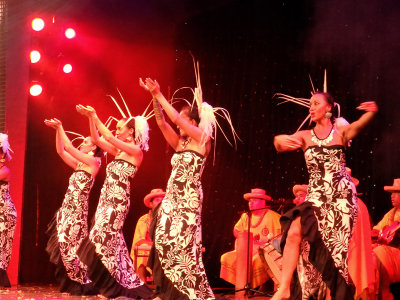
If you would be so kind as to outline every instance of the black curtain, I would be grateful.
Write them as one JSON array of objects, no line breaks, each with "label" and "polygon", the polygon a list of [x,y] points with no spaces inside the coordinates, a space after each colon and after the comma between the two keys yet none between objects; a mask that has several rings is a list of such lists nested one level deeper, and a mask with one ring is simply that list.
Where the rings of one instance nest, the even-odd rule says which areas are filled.
[{"label": "black curtain", "polygon": [[[399,131],[400,127],[398,86],[400,9],[396,1],[309,1],[248,0],[244,1],[217,1],[192,4],[188,1],[138,2],[134,5],[123,1],[115,1],[110,7],[107,1],[86,1],[84,5],[67,8],[78,19],[86,18],[85,25],[96,38],[87,41],[86,51],[79,54],[89,70],[85,81],[75,84],[77,92],[61,85],[53,99],[45,104],[32,100],[29,107],[30,113],[26,163],[20,277],[22,282],[52,282],[52,269],[43,250],[48,239],[44,234],[46,225],[61,203],[71,171],[57,157],[54,147],[54,132],[41,124],[44,117],[71,116],[67,128],[80,132],[87,127],[85,120],[76,119],[73,106],[81,99],[70,100],[72,92],[80,97],[89,96],[88,104],[99,105],[106,93],[113,93],[115,86],[121,86],[115,73],[125,67],[108,61],[100,61],[93,58],[89,50],[97,39],[110,39],[110,43],[136,44],[147,52],[162,48],[175,53],[167,65],[157,54],[141,65],[152,64],[157,71],[126,69],[127,75],[136,74],[160,78],[165,94],[180,87],[195,85],[191,53],[200,61],[200,71],[205,102],[228,109],[241,140],[235,150],[218,134],[214,155],[209,156],[203,175],[204,202],[203,207],[203,242],[206,249],[204,256],[208,277],[213,287],[227,285],[219,277],[219,261],[221,254],[234,248],[233,227],[247,203],[242,195],[256,187],[264,188],[274,199],[285,198],[289,204],[292,198],[291,188],[296,183],[307,183],[308,177],[302,151],[277,154],[272,143],[275,134],[294,132],[307,115],[307,109],[290,103],[278,106],[273,94],[280,92],[299,97],[309,97],[311,89],[308,74],[312,77],[315,86],[322,90],[324,69],[328,75],[328,89],[341,106],[341,113],[351,123],[362,114],[355,108],[363,101],[376,100],[380,109],[376,118],[353,142],[347,153],[347,163],[360,182],[359,191],[375,223],[391,206],[389,195],[383,191],[383,186],[392,184],[393,178],[400,177]],[[132,239],[133,229],[138,217],[146,211],[141,199],[152,188],[165,187],[170,171],[170,155],[155,123],[151,121],[152,134],[151,147],[137,176],[133,188],[134,202],[124,230],[128,246]],[[92,193],[90,205],[93,214],[104,175],[103,170]],[[101,115],[110,115],[108,104],[100,108]],[[229,134],[229,127],[221,120],[222,128]],[[174,72],[171,78],[165,72]],[[136,40],[138,31],[142,39]],[[126,55],[127,64],[131,58]]]}]

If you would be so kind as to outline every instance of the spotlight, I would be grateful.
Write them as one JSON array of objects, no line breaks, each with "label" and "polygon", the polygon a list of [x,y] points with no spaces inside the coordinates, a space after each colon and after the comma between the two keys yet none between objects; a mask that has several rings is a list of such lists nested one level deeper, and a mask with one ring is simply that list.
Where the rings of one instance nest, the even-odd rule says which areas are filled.
[{"label": "spotlight", "polygon": [[67,74],[71,72],[72,70],[72,65],[70,64],[65,64],[63,68],[64,73],[68,73]]},{"label": "spotlight", "polygon": [[39,84],[33,84],[32,86],[31,84],[30,90],[30,94],[33,96],[39,96],[42,92],[42,86]]},{"label": "spotlight", "polygon": [[30,57],[31,63],[35,63],[39,62],[39,61],[41,58],[40,52],[36,50],[34,50],[30,52]]},{"label": "spotlight", "polygon": [[76,35],[76,33],[74,29],[70,28],[68,28],[67,30],[66,28],[65,35],[68,39],[71,39],[75,37]]},{"label": "spotlight", "polygon": [[39,18],[35,18],[34,20],[33,18],[32,25],[32,29],[36,31],[40,31],[44,28],[45,24],[43,20],[44,19]]}]

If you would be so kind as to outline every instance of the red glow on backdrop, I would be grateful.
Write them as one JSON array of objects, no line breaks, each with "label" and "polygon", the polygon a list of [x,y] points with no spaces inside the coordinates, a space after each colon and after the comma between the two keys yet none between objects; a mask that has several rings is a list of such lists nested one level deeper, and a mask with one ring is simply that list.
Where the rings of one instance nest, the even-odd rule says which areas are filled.
[{"label": "red glow on backdrop", "polygon": [[74,29],[70,28],[68,28],[65,32],[65,36],[69,39],[71,39],[75,37],[76,35],[76,33]]},{"label": "red glow on backdrop", "polygon": [[31,63],[35,63],[39,62],[39,61],[41,58],[40,52],[36,50],[34,50],[30,52],[30,57]]},{"label": "red glow on backdrop", "polygon": [[72,70],[72,65],[70,64],[65,64],[63,68],[64,73],[68,73],[67,74],[71,72]]},{"label": "red glow on backdrop", "polygon": [[43,20],[44,19],[39,18],[35,18],[34,20],[33,18],[32,25],[32,29],[36,31],[40,31],[44,28],[45,24]]},{"label": "red glow on backdrop", "polygon": [[30,88],[30,94],[33,96],[39,96],[42,92],[42,86],[39,84],[33,84]]}]

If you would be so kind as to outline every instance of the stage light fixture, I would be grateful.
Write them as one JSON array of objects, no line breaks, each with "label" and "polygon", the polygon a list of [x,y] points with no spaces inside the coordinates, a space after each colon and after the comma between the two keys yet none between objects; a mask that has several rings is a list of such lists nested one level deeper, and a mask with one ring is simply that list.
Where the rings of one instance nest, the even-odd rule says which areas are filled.
[{"label": "stage light fixture", "polygon": [[70,64],[65,64],[63,68],[64,73],[68,73],[67,74],[71,72],[72,70],[72,65]]},{"label": "stage light fixture", "polygon": [[65,35],[68,39],[71,39],[75,37],[76,35],[76,33],[74,29],[70,28],[68,28],[67,30],[66,28]]},{"label": "stage light fixture", "polygon": [[36,31],[40,31],[44,28],[45,24],[43,20],[44,19],[39,18],[35,18],[34,20],[33,18],[32,25],[32,29]]},{"label": "stage light fixture", "polygon": [[30,52],[30,57],[31,63],[35,63],[39,62],[39,61],[41,58],[40,52],[36,50],[34,50]]},{"label": "stage light fixture", "polygon": [[31,85],[30,90],[30,94],[33,96],[38,96],[42,93],[42,89],[43,90],[41,85],[36,83],[32,84],[34,85]]}]

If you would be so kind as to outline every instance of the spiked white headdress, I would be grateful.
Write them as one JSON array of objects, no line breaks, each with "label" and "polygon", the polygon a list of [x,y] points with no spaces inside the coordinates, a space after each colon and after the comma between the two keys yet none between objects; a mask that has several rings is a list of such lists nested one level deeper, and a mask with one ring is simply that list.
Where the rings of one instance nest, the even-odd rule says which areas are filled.
[{"label": "spiked white headdress", "polygon": [[[298,98],[284,94],[280,93],[276,93],[273,98],[276,98],[284,100],[284,101],[277,104],[279,105],[287,102],[291,102],[307,108],[309,109],[310,107],[310,99],[304,98]],[[339,103],[335,102],[334,103],[334,107],[337,107],[338,111],[338,116],[335,121],[335,125],[338,125],[339,123],[343,126],[344,123],[343,120],[348,123],[344,118],[340,117],[340,107]],[[324,78],[323,91],[324,93],[328,93],[327,86],[327,73],[325,69],[324,74]],[[300,130],[307,121],[312,117],[309,113],[307,116],[301,124],[296,131],[296,132]],[[316,91],[310,75],[309,76],[310,81],[312,88],[311,95],[315,95]]]},{"label": "spiked white headdress", "polygon": [[[147,120],[151,118],[154,114],[153,110],[147,113],[151,102],[149,104],[146,108],[142,115],[136,116],[132,116],[132,115],[126,103],[119,90],[117,89],[121,99],[125,107],[127,114],[125,114],[114,97],[110,95],[108,95],[113,101],[121,114],[123,118],[127,118],[123,126],[127,125],[133,118],[135,121],[135,143],[140,146],[141,150],[148,151],[149,147],[148,145],[149,137],[149,128]],[[113,120],[117,122],[119,120],[112,116],[110,116],[105,124],[108,128]]]},{"label": "spiked white headdress", "polygon": [[10,145],[8,139],[8,135],[3,133],[0,133],[0,146],[2,149],[3,153],[4,153],[6,158],[9,160],[12,158],[10,154],[10,151],[13,152],[10,147]]},{"label": "spiked white headdress", "polygon": [[[172,100],[176,100],[178,99],[186,101],[192,108],[197,105],[198,112],[200,120],[198,127],[203,130],[203,134],[202,141],[206,142],[208,138],[212,138],[216,141],[216,132],[217,126],[224,136],[228,143],[232,146],[233,145],[221,127],[216,118],[218,116],[226,120],[230,126],[232,134],[234,146],[236,149],[237,141],[235,140],[240,139],[233,126],[231,118],[229,112],[225,108],[219,107],[213,107],[208,103],[203,101],[203,99],[200,76],[199,63],[193,57],[194,68],[196,80],[196,86],[194,89],[189,87],[184,87],[179,89],[175,91],[172,97]],[[193,99],[191,103],[185,99],[181,98],[174,98],[174,94],[183,89],[189,89],[193,94]],[[215,152],[215,142],[214,144],[214,154]]]}]

